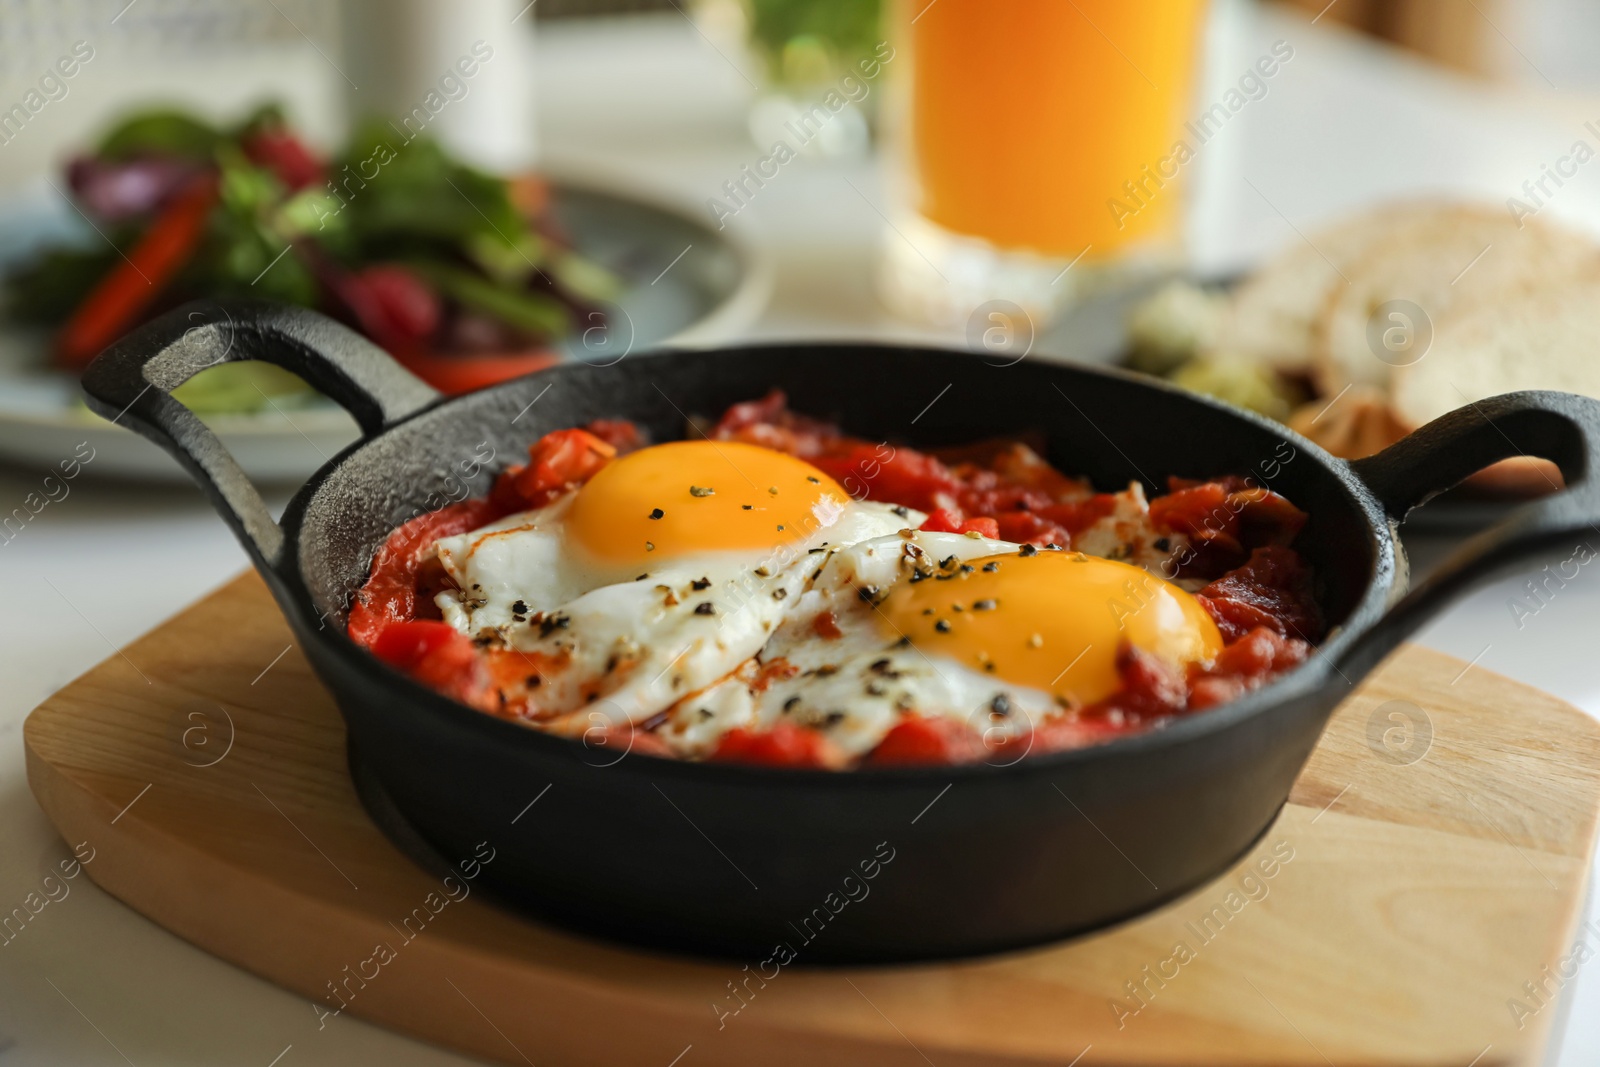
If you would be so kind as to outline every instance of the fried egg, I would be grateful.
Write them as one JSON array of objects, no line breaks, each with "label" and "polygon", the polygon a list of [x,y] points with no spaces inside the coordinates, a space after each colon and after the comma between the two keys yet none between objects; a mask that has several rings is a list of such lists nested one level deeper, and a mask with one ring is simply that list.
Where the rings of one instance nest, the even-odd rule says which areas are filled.
[{"label": "fried egg", "polygon": [[435,598],[446,622],[483,644],[512,650],[527,658],[526,716],[554,732],[579,735],[597,723],[641,723],[748,666],[796,606],[832,549],[881,537],[921,522],[922,514],[885,504],[853,500],[834,480],[799,458],[748,444],[704,440],[669,443],[639,450],[611,462],[582,487],[542,509],[519,513],[478,530],[436,542],[436,556],[455,586]]},{"label": "fried egg", "polygon": [[734,725],[764,730],[784,720],[823,731],[848,757],[866,754],[907,714],[956,718],[990,740],[1026,734],[1036,722],[1103,700],[1122,687],[1115,660],[1125,641],[1178,667],[1213,660],[1223,644],[1215,624],[1191,593],[1132,564],[1067,551],[1048,551],[965,535],[907,531],[834,548],[799,602],[761,651],[762,670],[752,682],[733,678],[676,708],[659,733],[685,753],[704,753]]}]

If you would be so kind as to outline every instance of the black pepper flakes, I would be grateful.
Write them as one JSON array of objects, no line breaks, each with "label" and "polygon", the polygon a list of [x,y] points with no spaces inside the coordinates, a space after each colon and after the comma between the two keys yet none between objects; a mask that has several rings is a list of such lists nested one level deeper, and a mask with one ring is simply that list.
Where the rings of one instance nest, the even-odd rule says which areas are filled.
[{"label": "black pepper flakes", "polygon": [[940,561],[939,565],[942,570],[948,570],[956,565],[956,558],[953,554]]},{"label": "black pepper flakes", "polygon": [[847,717],[845,712],[834,710],[827,713],[822,722],[823,727],[831,727],[835,726],[841,722]]},{"label": "black pepper flakes", "polygon": [[707,576],[691,581],[691,588],[695,591],[702,591],[710,587],[712,583]]},{"label": "black pepper flakes", "polygon": [[1169,538],[1165,537],[1161,537],[1152,542],[1153,546],[1156,550],[1164,552],[1169,550],[1171,543]]},{"label": "black pepper flakes", "polygon": [[869,603],[873,603],[881,591],[877,585],[865,585],[858,588],[858,596],[860,600]]},{"label": "black pepper flakes", "polygon": [[903,506],[897,505],[890,508],[891,512],[901,518],[908,518],[909,514],[909,510]]},{"label": "black pepper flakes", "polygon": [[664,516],[664,510],[658,507],[653,509],[648,516],[652,520],[661,520]]},{"label": "black pepper flakes", "polygon": [[786,599],[787,595],[787,590],[781,587],[773,591],[772,595],[773,599],[779,601]]},{"label": "black pepper flakes", "polygon": [[821,484],[819,479],[813,476],[807,476],[806,480],[813,484]]},{"label": "black pepper flakes", "polygon": [[640,574],[636,577],[635,581],[640,581],[648,579],[650,576],[648,572]]},{"label": "black pepper flakes", "polygon": [[1030,557],[1036,555],[1039,551],[1036,546],[1029,544],[1025,544],[1019,550],[1018,555],[1022,557]]},{"label": "black pepper flakes", "polygon": [[715,605],[711,602],[702,602],[694,607],[694,614],[706,616],[714,615],[716,610]]},{"label": "black pepper flakes", "polygon": [[998,571],[999,567],[999,561],[992,561],[983,565],[982,570],[987,573],[993,573]]},{"label": "black pepper flakes", "polygon": [[999,694],[994,697],[990,704],[991,713],[997,716],[1006,716],[1010,714],[1011,708],[1008,698],[1003,694]]},{"label": "black pepper flakes", "polygon": [[951,632],[951,627],[948,621],[943,619],[938,619],[934,625],[934,629],[940,633],[947,633]]},{"label": "black pepper flakes", "polygon": [[529,610],[523,599],[518,599],[512,605],[511,610],[514,615],[527,615]]},{"label": "black pepper flakes", "polygon": [[797,695],[787,699],[782,706],[782,710],[786,713],[791,711],[800,704],[802,698]]},{"label": "black pepper flakes", "polygon": [[741,506],[742,510],[753,510],[753,506],[746,504]]},{"label": "black pepper flakes", "polygon": [[994,610],[997,606],[997,601],[991,598],[979,599],[973,603],[973,610],[980,611],[985,611]]},{"label": "black pepper flakes", "polygon": [[776,529],[779,532],[783,532],[785,529],[785,525],[781,524],[777,524]]}]

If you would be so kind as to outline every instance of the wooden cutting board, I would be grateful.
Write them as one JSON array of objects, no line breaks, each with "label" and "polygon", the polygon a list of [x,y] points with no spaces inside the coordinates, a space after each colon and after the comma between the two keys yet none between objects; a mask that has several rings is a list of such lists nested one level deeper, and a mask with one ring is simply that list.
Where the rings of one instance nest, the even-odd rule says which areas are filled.
[{"label": "wooden cutting board", "polygon": [[29,779],[38,800],[68,842],[93,848],[89,876],[127,904],[194,944],[307,997],[307,1042],[341,1010],[467,1053],[508,1064],[571,1065],[1104,1065],[1536,1065],[1578,940],[1600,948],[1600,931],[1577,927],[1600,801],[1600,731],[1589,718],[1554,698],[1423,648],[1406,647],[1342,706],[1278,820],[1234,871],[1158,912],[1093,936],[1023,952],[948,964],[842,969],[789,966],[766,981],[736,964],[657,956],[588,940],[500,911],[475,895],[456,899],[382,837],[360,806],[347,769],[342,725],[257,577],[247,574],[111,658],[36,709],[25,724]]}]

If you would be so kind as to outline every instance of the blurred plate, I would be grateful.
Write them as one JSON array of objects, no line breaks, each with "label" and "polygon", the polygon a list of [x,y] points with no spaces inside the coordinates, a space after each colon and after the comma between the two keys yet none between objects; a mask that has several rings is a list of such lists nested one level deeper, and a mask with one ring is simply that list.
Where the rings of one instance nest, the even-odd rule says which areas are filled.
[{"label": "blurred plate", "polygon": [[[580,252],[622,276],[627,287],[603,322],[581,323],[560,346],[570,358],[599,363],[615,362],[630,352],[663,345],[702,345],[734,337],[758,318],[770,295],[773,273],[766,256],[712,228],[696,215],[606,179],[553,175],[552,214]],[[53,468],[85,443],[94,450],[91,473],[138,480],[188,483],[177,463],[150,443],[93,415],[82,405],[76,380],[48,366],[46,332],[0,327],[0,461],[36,468]],[[308,403],[286,404],[261,413],[207,417],[207,421],[251,478],[260,483],[300,482],[358,436],[355,421],[331,403],[318,397]],[[0,207],[0,272],[31,255],[40,245],[82,235],[84,222],[59,195],[42,182]]]},{"label": "blurred plate", "polygon": [[[1207,289],[1226,290],[1242,281],[1246,274],[1232,274],[1221,277],[1199,277],[1171,272],[1087,300],[1041,338],[1038,347],[1050,353],[1064,348],[1057,335],[1076,335],[1075,348],[1068,357],[1093,362],[1107,362],[1127,370],[1130,356],[1126,319],[1140,303],[1170,281],[1184,280]],[[1495,523],[1532,497],[1524,495],[1499,495],[1474,487],[1456,487],[1436,497],[1407,516],[1404,532],[1451,538],[1463,538]],[[1086,349],[1084,337],[1092,338]]]}]

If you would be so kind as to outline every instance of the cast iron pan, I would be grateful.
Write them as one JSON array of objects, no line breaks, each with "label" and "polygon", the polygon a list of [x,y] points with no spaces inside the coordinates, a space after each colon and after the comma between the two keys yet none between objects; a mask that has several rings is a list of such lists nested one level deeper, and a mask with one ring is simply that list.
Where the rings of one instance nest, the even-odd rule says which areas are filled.
[{"label": "cast iron pan", "polygon": [[[1546,391],[1501,396],[1444,417],[1373,458],[1346,464],[1272,421],[1125,372],[1024,361],[1001,369],[967,353],[870,344],[797,344],[632,356],[611,367],[567,364],[469,396],[443,401],[362,337],[310,311],[242,302],[182,308],[141,328],[99,356],[83,380],[93,409],[150,437],[182,461],[242,541],[344,716],[363,774],[421,842],[449,863],[468,861],[483,841],[496,852],[478,878],[502,899],[547,919],[610,938],[763,964],[784,944],[800,962],[889,961],[972,954],[1024,946],[1103,926],[1179,896],[1223,871],[1269,826],[1335,706],[1398,642],[1471,584],[1546,551],[1567,556],[1600,517],[1600,491],[1590,473],[1600,442],[1600,402]],[[683,436],[688,416],[709,414],[781,385],[797,410],[840,419],[847,431],[872,438],[936,446],[1031,430],[1045,433],[1052,462],[1112,490],[1136,479],[1157,490],[1170,475],[1252,474],[1311,513],[1297,545],[1315,569],[1333,634],[1305,666],[1235,703],[1100,747],[995,764],[825,772],[668,761],[558,738],[462,707],[393,671],[344,636],[345,611],[386,534],[412,515],[487,488],[540,434],[600,417],[635,419],[659,441]],[[169,391],[212,363],[257,359],[286,367],[351,411],[365,435],[304,485],[278,523],[211,433]],[[1408,595],[1394,530],[1410,509],[1489,463],[1524,452],[1556,461],[1570,489],[1528,505],[1474,540]]]}]

